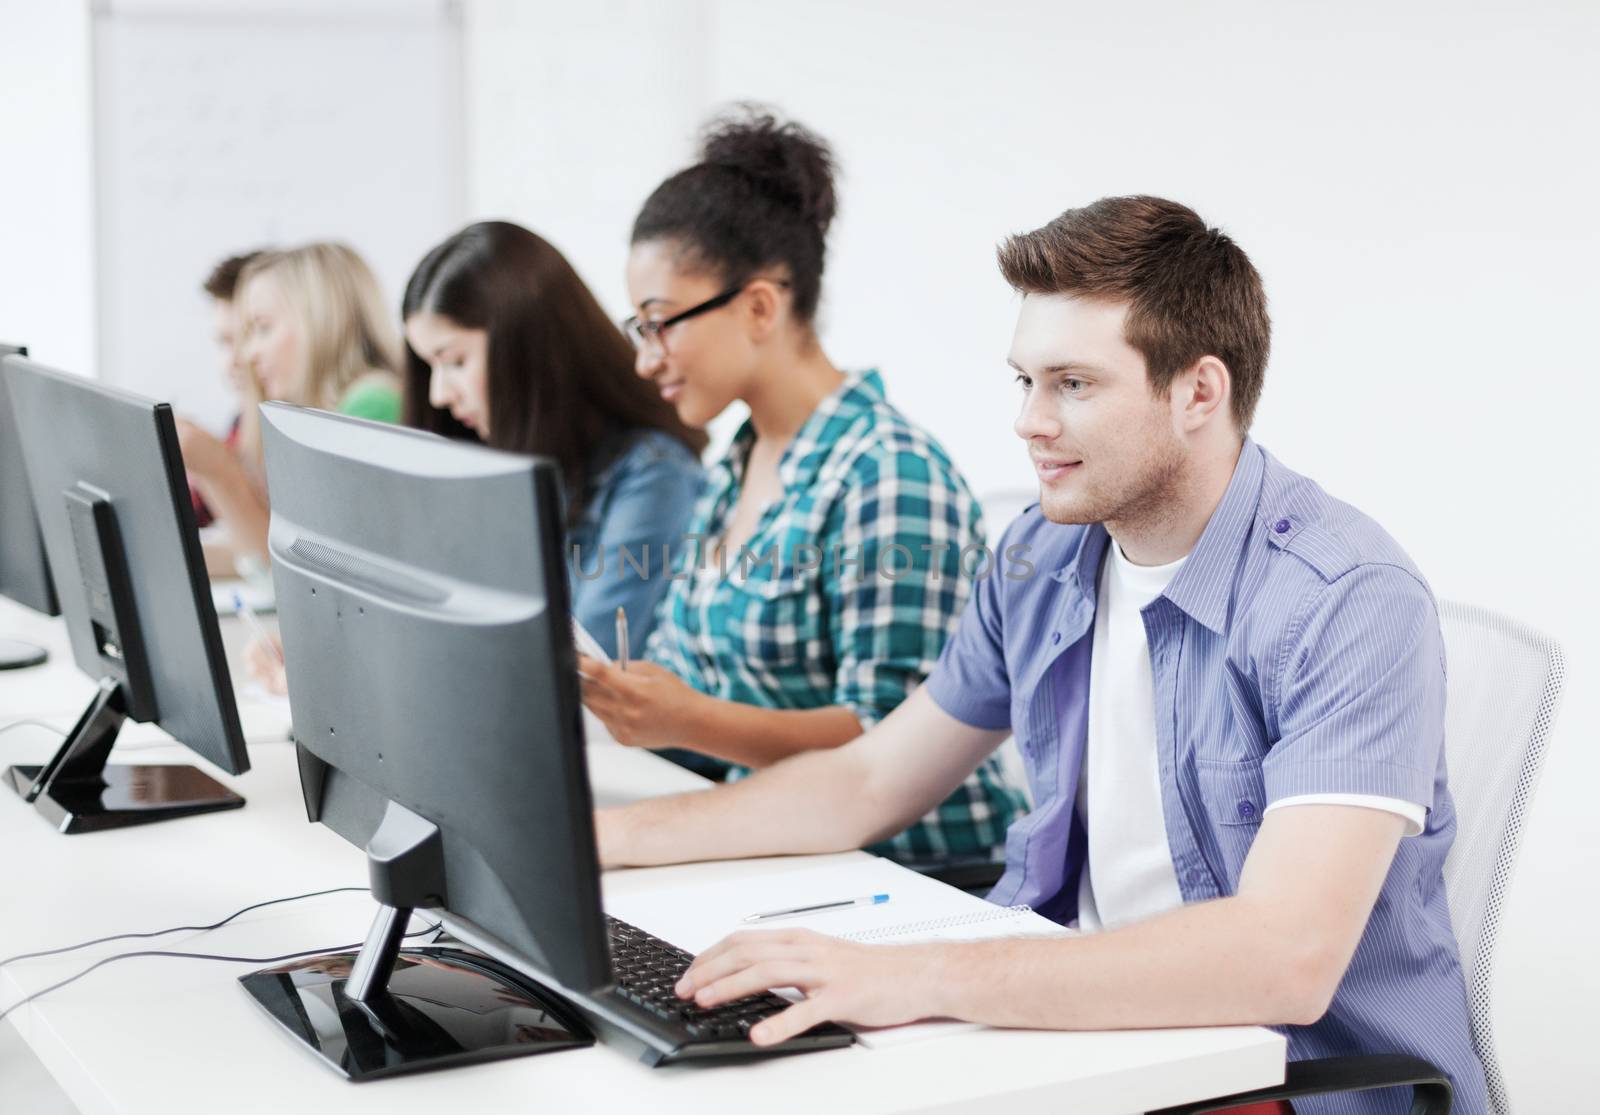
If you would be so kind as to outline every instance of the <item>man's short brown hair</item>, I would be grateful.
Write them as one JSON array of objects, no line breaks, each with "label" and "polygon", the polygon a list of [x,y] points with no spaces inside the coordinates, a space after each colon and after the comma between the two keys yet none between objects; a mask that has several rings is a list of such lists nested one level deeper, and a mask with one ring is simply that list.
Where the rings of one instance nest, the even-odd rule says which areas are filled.
[{"label": "man's short brown hair", "polygon": [[1216,356],[1228,367],[1232,382],[1232,415],[1241,434],[1248,430],[1260,395],[1270,347],[1270,322],[1262,279],[1244,252],[1225,233],[1208,227],[1194,211],[1176,202],[1151,196],[1107,197],[1085,207],[1068,210],[1041,228],[1009,237],[997,250],[999,266],[1010,286],[1025,294],[1059,294],[1128,302],[1124,331],[1127,342],[1145,358],[1153,392],[1165,395],[1176,375],[1206,355]]},{"label": "man's short brown hair", "polygon": [[263,254],[261,251],[252,251],[228,257],[215,265],[202,284],[203,290],[214,299],[225,302],[231,302],[234,298],[242,271],[250,263]]}]

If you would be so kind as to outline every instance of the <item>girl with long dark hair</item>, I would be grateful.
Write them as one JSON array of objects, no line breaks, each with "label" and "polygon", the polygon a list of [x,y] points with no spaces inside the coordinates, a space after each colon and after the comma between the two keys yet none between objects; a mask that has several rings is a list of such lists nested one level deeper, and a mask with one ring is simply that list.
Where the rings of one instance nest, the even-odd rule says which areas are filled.
[{"label": "girl with long dark hair", "polygon": [[707,435],[686,425],[656,391],[633,374],[633,349],[559,250],[536,234],[513,223],[474,223],[433,248],[416,267],[401,302],[406,346],[404,373],[404,423],[454,437],[473,438],[495,448],[553,458],[564,480],[574,615],[610,654],[616,654],[614,614],[619,606],[627,614],[630,652],[641,651],[703,479],[699,460]]}]

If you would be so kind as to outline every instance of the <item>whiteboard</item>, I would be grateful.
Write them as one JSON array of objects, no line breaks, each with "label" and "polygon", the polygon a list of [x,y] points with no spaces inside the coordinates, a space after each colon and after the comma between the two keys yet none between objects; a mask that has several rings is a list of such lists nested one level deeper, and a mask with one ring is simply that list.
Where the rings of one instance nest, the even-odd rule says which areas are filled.
[{"label": "whiteboard", "polygon": [[242,250],[331,238],[347,242],[371,262],[396,313],[405,279],[426,250],[464,223],[465,187],[460,19],[456,5],[416,3],[388,8],[338,3],[287,9],[238,3],[178,6],[113,4],[97,10],[94,23],[99,352],[101,378],[165,401],[214,429],[223,427],[235,409],[211,335],[210,304],[199,286],[215,261]]}]

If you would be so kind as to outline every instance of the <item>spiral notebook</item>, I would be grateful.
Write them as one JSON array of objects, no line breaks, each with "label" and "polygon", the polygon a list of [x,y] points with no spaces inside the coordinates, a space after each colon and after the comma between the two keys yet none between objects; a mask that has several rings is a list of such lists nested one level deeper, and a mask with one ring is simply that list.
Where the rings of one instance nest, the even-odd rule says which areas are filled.
[{"label": "spiral notebook", "polygon": [[[1002,907],[918,874],[884,858],[854,858],[830,865],[807,867],[775,860],[773,869],[762,874],[649,893],[606,895],[606,911],[695,954],[735,931],[804,928],[850,940],[876,944],[900,944],[921,941],[970,941],[1020,937],[1060,937],[1072,933],[1025,906]],[[877,1047],[980,1028],[977,1024],[939,1020],[885,1028],[854,1028],[862,1045]],[[888,902],[751,924],[747,915],[873,894],[889,894]]]}]

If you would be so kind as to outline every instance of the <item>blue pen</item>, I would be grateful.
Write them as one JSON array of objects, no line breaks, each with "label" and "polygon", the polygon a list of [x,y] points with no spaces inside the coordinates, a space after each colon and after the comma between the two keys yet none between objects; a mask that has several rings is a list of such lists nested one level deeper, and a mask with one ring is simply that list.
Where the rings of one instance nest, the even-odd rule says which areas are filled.
[{"label": "blue pen", "polygon": [[251,609],[247,607],[240,593],[235,590],[232,594],[233,605],[236,614],[247,627],[254,637],[265,644],[273,653],[281,664],[284,660],[277,646],[256,618]]},{"label": "blue pen", "polygon": [[800,907],[770,911],[748,915],[743,920],[746,924],[857,907],[881,905],[889,901],[890,895],[885,893],[809,905]]}]

